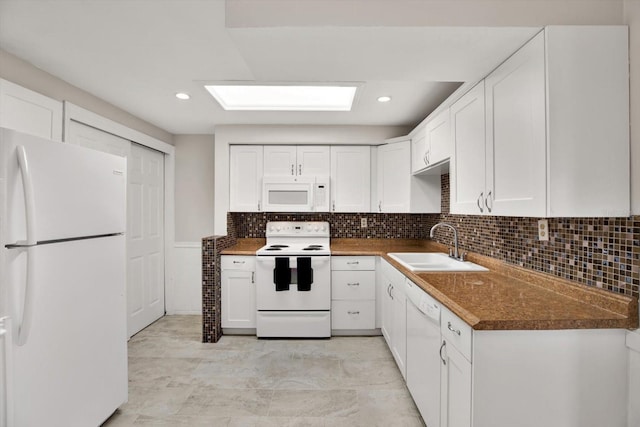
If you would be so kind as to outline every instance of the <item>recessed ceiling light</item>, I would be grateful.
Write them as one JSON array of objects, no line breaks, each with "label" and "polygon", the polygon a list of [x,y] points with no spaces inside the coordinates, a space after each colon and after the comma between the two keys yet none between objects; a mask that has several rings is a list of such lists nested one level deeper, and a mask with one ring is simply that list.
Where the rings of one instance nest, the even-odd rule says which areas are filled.
[{"label": "recessed ceiling light", "polygon": [[225,110],[281,111],[350,111],[357,87],[347,86],[302,86],[248,85],[206,85],[205,87]]},{"label": "recessed ceiling light", "polygon": [[378,103],[379,102],[384,103],[391,101],[391,97],[389,96],[381,96],[377,98]]},{"label": "recessed ceiling light", "polygon": [[186,100],[190,99],[190,95],[187,93],[183,92],[179,92],[175,94],[176,98],[177,98],[181,100]]}]

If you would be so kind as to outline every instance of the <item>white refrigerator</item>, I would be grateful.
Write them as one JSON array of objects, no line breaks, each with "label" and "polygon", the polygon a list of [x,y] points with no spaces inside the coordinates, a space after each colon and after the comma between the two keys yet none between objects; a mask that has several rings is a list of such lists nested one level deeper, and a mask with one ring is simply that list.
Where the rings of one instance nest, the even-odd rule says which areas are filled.
[{"label": "white refrigerator", "polygon": [[0,412],[0,427],[87,427],[98,426],[127,400],[127,351],[125,287],[126,275],[125,231],[126,225],[126,159],[77,146],[50,141],[6,129],[0,129]]}]

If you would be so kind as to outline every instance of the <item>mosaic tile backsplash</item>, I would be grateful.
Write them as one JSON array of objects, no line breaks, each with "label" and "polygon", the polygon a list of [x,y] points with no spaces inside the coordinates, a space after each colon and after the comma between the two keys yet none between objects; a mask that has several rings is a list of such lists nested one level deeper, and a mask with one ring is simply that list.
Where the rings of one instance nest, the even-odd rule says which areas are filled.
[{"label": "mosaic tile backsplash", "polygon": [[[373,238],[406,239],[422,239],[427,237],[431,226],[437,222],[439,216],[431,214],[392,214],[370,213],[300,213],[296,214],[284,213],[228,213],[228,224],[234,226],[236,235],[240,238],[264,238],[267,221],[325,221],[330,222],[331,238]],[[367,228],[361,228],[360,218],[367,218]]]},{"label": "mosaic tile backsplash", "polygon": [[[331,238],[385,238],[428,239],[431,226],[440,221],[451,222],[458,230],[460,249],[488,256],[526,268],[551,274],[585,284],[624,294],[638,297],[640,285],[640,216],[625,218],[549,218],[549,241],[539,241],[537,235],[537,218],[460,215],[450,214],[449,175],[445,174],[441,176],[442,190],[442,214],[381,214],[377,213],[347,214],[317,213],[309,214],[253,213],[230,213],[228,219],[230,229],[239,238],[263,238],[267,221],[328,221],[331,225]],[[452,244],[452,235],[447,229],[439,228],[434,239],[443,244]],[[368,228],[360,228],[361,217],[367,217]]]},{"label": "mosaic tile backsplash", "polygon": [[[549,241],[539,241],[537,231],[537,218],[460,215],[450,214],[449,189],[449,174],[441,176],[442,190],[442,213],[438,216],[438,220],[452,223],[458,230],[459,245],[464,250],[488,256],[530,269],[547,273],[585,284],[632,296],[639,297],[640,277],[640,216],[625,218],[549,218]],[[436,231],[435,240],[446,245],[451,243],[451,233],[444,229]]]}]

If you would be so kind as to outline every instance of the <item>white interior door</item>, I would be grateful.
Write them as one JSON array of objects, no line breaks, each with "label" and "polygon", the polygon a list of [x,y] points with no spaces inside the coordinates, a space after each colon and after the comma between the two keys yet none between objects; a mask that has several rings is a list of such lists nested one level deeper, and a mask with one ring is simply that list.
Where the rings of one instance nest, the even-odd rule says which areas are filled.
[{"label": "white interior door", "polygon": [[127,236],[128,278],[128,332],[130,337],[165,314],[164,280],[164,170],[164,155],[159,152],[134,143],[131,147],[131,152],[128,163],[128,213]]},{"label": "white interior door", "polygon": [[127,328],[129,337],[136,333],[163,315],[165,311],[164,280],[164,161],[163,153],[135,144],[128,140],[72,120],[66,138],[67,142],[126,157],[128,161],[127,222]]}]

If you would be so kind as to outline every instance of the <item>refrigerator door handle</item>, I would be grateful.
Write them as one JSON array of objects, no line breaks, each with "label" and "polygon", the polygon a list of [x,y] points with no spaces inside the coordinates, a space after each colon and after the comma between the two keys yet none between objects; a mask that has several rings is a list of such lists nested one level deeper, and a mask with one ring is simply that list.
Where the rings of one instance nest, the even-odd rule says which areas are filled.
[{"label": "refrigerator door handle", "polygon": [[17,146],[16,149],[22,178],[25,203],[26,225],[26,231],[27,271],[26,280],[24,284],[24,299],[20,317],[17,320],[17,343],[20,347],[26,343],[29,333],[32,318],[33,294],[33,284],[35,269],[35,252],[34,247],[37,243],[37,239],[35,235],[35,205],[32,179],[26,152],[24,146]]},{"label": "refrigerator door handle", "polygon": [[22,310],[19,310],[21,314],[17,326],[17,346],[23,346],[27,341],[31,326],[33,315],[34,283],[33,283],[35,274],[36,256],[35,247],[26,247],[27,259],[26,261],[27,265],[26,279],[24,283],[24,297]]},{"label": "refrigerator door handle", "polygon": [[25,246],[37,245],[37,239],[35,235],[35,227],[36,223],[35,212],[35,206],[33,186],[29,164],[24,146],[17,146],[16,148],[23,184],[23,188],[25,204],[26,224],[26,242],[19,242]]}]

